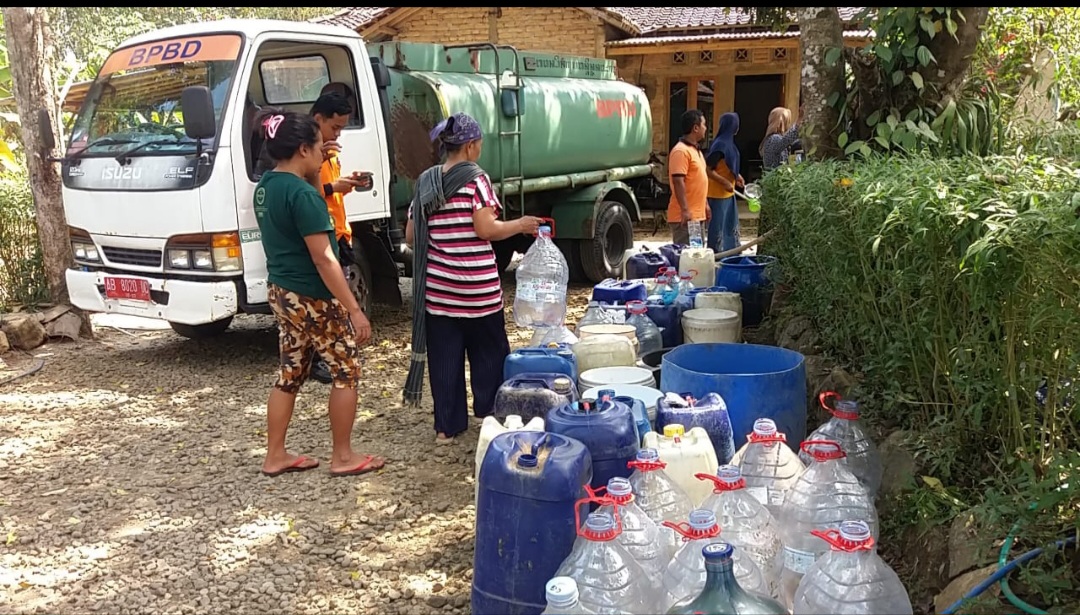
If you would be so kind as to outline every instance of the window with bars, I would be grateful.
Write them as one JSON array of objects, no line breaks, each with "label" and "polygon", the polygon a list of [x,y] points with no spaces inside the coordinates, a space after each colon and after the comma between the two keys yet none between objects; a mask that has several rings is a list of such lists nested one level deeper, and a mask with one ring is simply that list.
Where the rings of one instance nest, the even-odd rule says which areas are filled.
[{"label": "window with bars", "polygon": [[773,53],[773,60],[787,60],[787,48],[774,48]]},{"label": "window with bars", "polygon": [[713,62],[714,58],[713,51],[711,50],[703,50],[699,52],[699,62],[704,63],[709,63]]},{"label": "window with bars", "polygon": [[734,55],[734,62],[751,62],[751,57],[750,50],[745,48],[740,49],[736,49]]},{"label": "window with bars", "polygon": [[672,53],[672,60],[673,64],[681,65],[682,64],[686,64],[686,56],[685,52],[680,51]]}]

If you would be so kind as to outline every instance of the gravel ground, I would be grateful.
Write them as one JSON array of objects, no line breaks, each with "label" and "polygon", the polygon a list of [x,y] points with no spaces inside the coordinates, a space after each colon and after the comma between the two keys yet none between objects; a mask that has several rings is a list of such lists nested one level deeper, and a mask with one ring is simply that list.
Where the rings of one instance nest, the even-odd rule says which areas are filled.
[{"label": "gravel ground", "polygon": [[[291,451],[319,456],[323,466],[314,471],[268,478],[258,474],[265,445],[265,403],[276,369],[276,331],[271,316],[238,317],[226,335],[210,341],[188,341],[168,331],[124,331],[101,327],[93,341],[48,344],[32,353],[46,362],[42,371],[0,387],[0,612],[8,613],[395,613],[468,613],[472,567],[474,514],[472,477],[478,425],[453,444],[435,446],[429,392],[421,409],[402,407],[399,394],[408,366],[411,307],[396,310],[376,308],[373,341],[365,350],[366,370],[354,439],[359,452],[385,456],[388,467],[372,475],[332,479],[328,476],[329,432],[326,408],[328,386],[311,381],[300,395],[288,438]],[[584,311],[590,288],[571,288],[569,322],[575,322]],[[9,352],[0,380],[33,364],[33,357]],[[517,330],[507,309],[511,346],[526,346],[530,333]],[[664,241],[648,229],[638,240]],[[512,305],[512,283],[505,286],[507,306]]]},{"label": "gravel ground", "polygon": [[[49,344],[33,352],[46,363],[40,372],[0,388],[0,611],[11,613],[328,613],[468,613],[473,547],[473,466],[478,425],[453,444],[435,446],[429,392],[421,409],[402,408],[399,391],[407,371],[410,312],[382,309],[374,315],[375,339],[365,350],[366,374],[355,432],[358,451],[384,455],[388,466],[374,475],[332,479],[328,476],[329,434],[325,408],[329,386],[310,381],[299,398],[289,437],[290,450],[319,456],[321,469],[271,479],[258,474],[265,443],[265,401],[275,373],[276,330],[270,316],[241,317],[220,339],[188,341],[168,331],[98,330],[95,341]],[[574,320],[583,311],[589,289],[573,290]],[[30,365],[31,357],[10,353],[5,357],[12,369]],[[511,324],[511,344],[523,347],[529,337]]]}]

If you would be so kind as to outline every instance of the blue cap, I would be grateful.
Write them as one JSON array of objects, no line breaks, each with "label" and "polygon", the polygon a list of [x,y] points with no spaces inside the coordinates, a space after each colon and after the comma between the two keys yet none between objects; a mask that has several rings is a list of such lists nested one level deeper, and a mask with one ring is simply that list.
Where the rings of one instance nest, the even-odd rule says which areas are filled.
[{"label": "blue cap", "polygon": [[731,544],[724,542],[714,542],[707,545],[702,548],[702,554],[707,561],[714,561],[732,558],[734,549]]}]

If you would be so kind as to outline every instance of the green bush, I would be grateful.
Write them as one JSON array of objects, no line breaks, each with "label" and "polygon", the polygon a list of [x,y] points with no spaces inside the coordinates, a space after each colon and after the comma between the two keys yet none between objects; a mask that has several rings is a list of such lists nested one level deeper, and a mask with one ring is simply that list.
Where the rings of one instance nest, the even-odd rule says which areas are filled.
[{"label": "green bush", "polygon": [[34,305],[45,301],[48,297],[48,289],[34,215],[33,198],[26,178],[0,174],[0,311],[6,311],[18,306]]},{"label": "green bush", "polygon": [[[779,257],[779,281],[792,284],[792,307],[815,322],[829,353],[863,371],[866,394],[873,396],[879,421],[911,428],[927,439],[937,477],[973,485],[994,471],[987,454],[1006,460],[1022,459],[1042,468],[1056,453],[1080,446],[1077,425],[1079,403],[1068,403],[1069,388],[1058,385],[1071,379],[1080,384],[1080,170],[1044,159],[1009,157],[947,159],[874,157],[868,160],[795,165],[769,174],[763,181],[768,225],[777,229],[767,251]],[[1037,390],[1047,381],[1045,403],[1038,401]]]}]

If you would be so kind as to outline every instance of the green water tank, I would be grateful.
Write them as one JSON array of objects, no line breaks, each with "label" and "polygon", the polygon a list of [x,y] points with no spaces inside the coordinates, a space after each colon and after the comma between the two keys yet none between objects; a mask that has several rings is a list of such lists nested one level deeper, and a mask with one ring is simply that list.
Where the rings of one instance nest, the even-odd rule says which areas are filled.
[{"label": "green water tank", "polygon": [[648,164],[652,142],[652,119],[648,98],[639,87],[617,80],[615,63],[609,60],[515,51],[507,48],[475,47],[451,47],[434,44],[393,42],[369,45],[369,53],[382,59],[390,70],[390,123],[395,152],[394,169],[407,185],[437,160],[427,134],[431,128],[449,114],[465,111],[480,123],[484,133],[483,152],[479,163],[495,181],[521,176],[530,179]]}]

